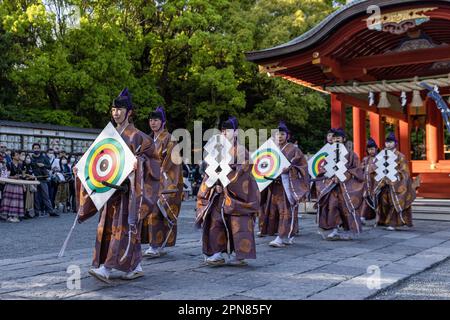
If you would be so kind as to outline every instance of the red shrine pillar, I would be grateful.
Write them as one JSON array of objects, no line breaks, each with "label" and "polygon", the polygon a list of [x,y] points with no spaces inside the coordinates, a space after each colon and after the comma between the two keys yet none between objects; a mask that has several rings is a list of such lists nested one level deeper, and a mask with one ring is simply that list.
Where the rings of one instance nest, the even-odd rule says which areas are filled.
[{"label": "red shrine pillar", "polygon": [[400,134],[399,125],[399,121],[397,122],[395,122],[393,128],[394,126],[394,131],[395,137],[400,144]]},{"label": "red shrine pillar", "polygon": [[408,117],[408,121],[400,120],[399,121],[399,151],[404,154],[408,162],[411,160],[411,154],[410,149],[411,151],[410,134],[410,128],[409,115]]},{"label": "red shrine pillar", "polygon": [[438,144],[438,115],[438,111],[432,100],[427,99],[426,107],[427,111],[426,136],[426,141],[427,159],[433,167],[437,163],[439,154],[438,149],[439,149]]},{"label": "red shrine pillar", "polygon": [[381,116],[377,113],[371,112],[369,112],[370,128],[370,135],[375,141],[380,149],[384,149],[385,133],[384,126],[381,120]]},{"label": "red shrine pillar", "polygon": [[366,136],[366,111],[357,107],[353,107],[353,138],[354,150],[357,155],[361,159],[365,156]]},{"label": "red shrine pillar", "polygon": [[339,100],[336,94],[331,94],[331,127],[334,128],[341,128],[345,129],[345,107],[344,103]]},{"label": "red shrine pillar", "polygon": [[444,139],[444,130],[447,130],[444,124],[444,123],[441,111],[437,111],[437,124],[438,144],[438,160],[445,160]]}]

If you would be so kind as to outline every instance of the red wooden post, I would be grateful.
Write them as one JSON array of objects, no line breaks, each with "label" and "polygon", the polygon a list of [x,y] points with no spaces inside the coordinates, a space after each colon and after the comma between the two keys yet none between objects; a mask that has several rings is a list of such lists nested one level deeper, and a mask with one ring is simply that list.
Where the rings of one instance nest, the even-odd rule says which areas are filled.
[{"label": "red wooden post", "polygon": [[380,149],[384,149],[384,142],[385,138],[384,127],[381,120],[381,116],[377,113],[371,112],[369,112],[370,128],[370,135],[375,141]]},{"label": "red wooden post", "polygon": [[341,128],[345,129],[345,105],[339,99],[338,101],[337,95],[333,94],[331,94],[331,127],[334,128]]},{"label": "red wooden post", "polygon": [[408,162],[409,161],[411,160],[411,156],[410,147],[411,146],[410,141],[410,123],[406,121],[400,120],[399,121],[399,151],[404,154]]},{"label": "red wooden post", "polygon": [[437,163],[438,159],[438,126],[437,121],[438,119],[437,114],[438,110],[434,104],[434,102],[427,98],[427,105],[426,103],[427,111],[426,137],[427,160],[430,162],[430,165],[433,166]]},{"label": "red wooden post", "polygon": [[366,111],[357,107],[353,107],[353,136],[354,150],[360,159],[364,158],[365,153],[366,137]]},{"label": "red wooden post", "polygon": [[438,144],[438,160],[445,160],[444,139],[444,130],[446,130],[444,126],[444,124],[441,112],[437,112],[437,124]]}]

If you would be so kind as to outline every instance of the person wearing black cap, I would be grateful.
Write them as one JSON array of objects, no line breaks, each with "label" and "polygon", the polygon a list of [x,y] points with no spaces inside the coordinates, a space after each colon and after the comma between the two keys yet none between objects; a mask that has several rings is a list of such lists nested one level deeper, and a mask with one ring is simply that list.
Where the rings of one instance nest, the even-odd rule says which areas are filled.
[{"label": "person wearing black cap", "polygon": [[163,107],[159,107],[149,115],[149,125],[152,131],[150,135],[155,144],[156,150],[161,162],[161,171],[160,188],[158,204],[143,222],[141,244],[149,244],[149,248],[144,252],[144,257],[153,258],[157,258],[165,254],[164,248],[174,246],[176,241],[177,233],[177,219],[180,212],[183,190],[182,160],[179,154],[173,152],[176,142],[166,128],[166,115]]},{"label": "person wearing black cap", "polygon": [[[121,93],[113,102],[111,110],[112,122],[124,141],[136,157],[137,161],[134,165],[134,170],[120,187],[107,202],[102,209],[100,220],[98,225],[93,264],[93,269],[89,270],[89,274],[102,281],[109,282],[110,276],[113,270],[118,270],[122,272],[121,279],[130,280],[143,276],[143,272],[140,263],[142,258],[140,236],[142,221],[145,217],[155,207],[158,195],[160,176],[160,163],[155,150],[154,142],[149,136],[135,128],[131,121],[133,107],[128,89],[124,89]],[[85,189],[77,178],[79,200],[78,223],[83,222],[96,214],[97,210]],[[75,176],[78,171],[74,169]]]},{"label": "person wearing black cap", "polygon": [[364,171],[364,195],[363,193],[364,200],[362,205],[361,214],[361,218],[362,224],[366,224],[366,220],[372,220],[376,218],[375,203],[372,197],[373,193],[373,189],[375,186],[375,172],[376,168],[375,163],[375,158],[379,151],[379,149],[375,141],[370,137],[369,138],[366,147],[367,156],[362,159],[361,165]]},{"label": "person wearing black cap", "polygon": [[393,231],[412,227],[412,204],[416,197],[416,193],[411,178],[408,163],[404,155],[397,150],[397,139],[392,131],[385,140],[385,148],[391,151],[397,156],[396,164],[397,176],[398,180],[394,182],[385,178],[381,180],[379,184],[375,188],[373,192],[373,197],[377,199],[378,219],[377,225],[386,227],[386,230]]},{"label": "person wearing black cap", "polygon": [[[362,230],[361,226],[360,213],[363,198],[364,178],[363,171],[360,165],[358,156],[351,150],[347,150],[346,161],[345,165],[346,169],[345,175],[347,179],[343,182],[334,175],[330,178],[325,177],[324,173],[320,173],[316,179],[317,201],[316,205],[318,212],[319,233],[323,236],[325,240],[352,240],[355,234],[359,234]],[[340,128],[335,130],[333,137],[333,143],[338,143],[342,145],[346,142],[346,136],[344,130]],[[341,227],[343,231],[339,230]]]},{"label": "person wearing black cap", "polygon": [[259,219],[260,236],[270,235],[271,236],[277,235],[275,239],[269,243],[270,246],[280,248],[293,243],[295,234],[298,232],[298,205],[309,195],[309,176],[306,158],[299,148],[288,142],[290,133],[285,123],[281,121],[278,127],[278,131],[275,136],[276,142],[281,151],[290,162],[290,166],[283,170],[282,175],[275,180],[266,188],[267,192],[264,203],[261,203],[262,208]]},{"label": "person wearing black cap", "polygon": [[230,182],[224,187],[219,179],[209,188],[207,184],[208,173],[204,178],[197,196],[197,217],[194,225],[203,229],[202,240],[206,264],[212,266],[225,265],[225,260],[222,253],[227,253],[230,258],[228,264],[234,266],[247,266],[245,259],[256,259],[256,247],[254,233],[254,221],[260,205],[260,196],[257,184],[252,174],[252,168],[248,151],[237,142],[238,123],[236,118],[230,116],[230,119],[221,124],[222,133],[230,142],[232,146],[229,152],[233,159],[230,165],[232,171],[226,175]]}]

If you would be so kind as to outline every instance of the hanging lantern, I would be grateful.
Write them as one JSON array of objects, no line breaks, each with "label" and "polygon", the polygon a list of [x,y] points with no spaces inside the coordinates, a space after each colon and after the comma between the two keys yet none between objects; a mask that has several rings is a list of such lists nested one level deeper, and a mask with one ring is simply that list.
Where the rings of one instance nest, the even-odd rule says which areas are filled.
[{"label": "hanging lantern", "polygon": [[422,107],[424,102],[423,101],[419,90],[414,90],[413,93],[413,97],[410,106],[413,107],[420,108]]},{"label": "hanging lantern", "polygon": [[387,108],[391,107],[391,105],[388,98],[387,93],[388,92],[381,92],[380,97],[379,103],[377,107],[380,108]]}]

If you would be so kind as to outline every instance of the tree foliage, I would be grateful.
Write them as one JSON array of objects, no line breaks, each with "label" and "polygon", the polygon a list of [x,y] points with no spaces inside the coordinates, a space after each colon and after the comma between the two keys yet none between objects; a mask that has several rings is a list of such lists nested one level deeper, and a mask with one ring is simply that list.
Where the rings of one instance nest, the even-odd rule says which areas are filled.
[{"label": "tree foliage", "polygon": [[204,120],[204,127],[217,125],[220,120],[230,114],[236,115],[244,128],[272,128],[281,118],[287,122],[304,148],[314,150],[321,144],[329,122],[327,111],[328,97],[280,79],[273,79],[259,73],[256,65],[245,60],[245,52],[273,46],[287,41],[308,30],[336,8],[336,1],[318,0],[129,0],[1,0],[0,8],[0,117],[13,120],[40,122],[87,127],[103,127],[109,116],[108,111],[112,100],[125,85],[133,93],[133,101],[136,106],[135,120],[144,130],[148,113],[158,105],[164,105],[167,111],[171,128],[183,127],[192,128],[193,120]]}]

